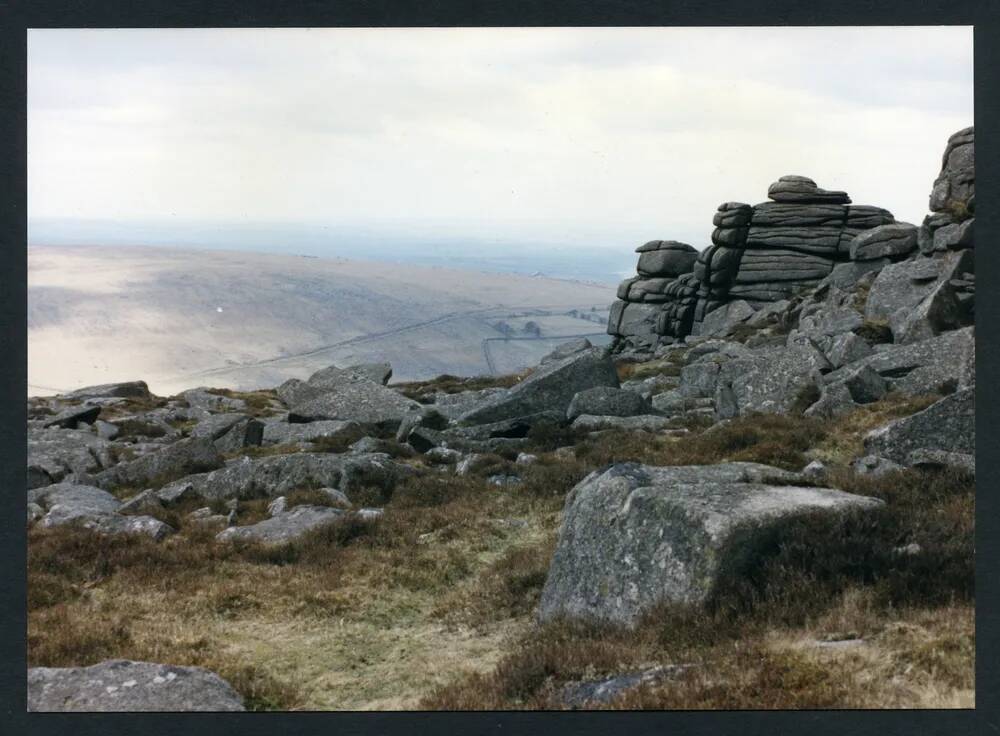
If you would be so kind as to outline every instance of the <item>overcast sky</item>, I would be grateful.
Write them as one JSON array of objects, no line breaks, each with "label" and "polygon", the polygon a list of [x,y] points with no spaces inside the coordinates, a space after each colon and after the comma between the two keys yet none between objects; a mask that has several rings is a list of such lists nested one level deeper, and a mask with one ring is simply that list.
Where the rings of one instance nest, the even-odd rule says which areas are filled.
[{"label": "overcast sky", "polygon": [[921,221],[947,136],[973,122],[973,52],[971,28],[813,28],[153,30],[30,30],[28,41],[29,217],[114,220],[375,225],[479,237],[497,236],[620,248],[654,238],[677,238],[701,247],[708,245],[713,211],[723,201],[763,202],[768,184],[784,173],[809,175],[823,188],[847,189],[855,203],[888,206],[900,220]]}]

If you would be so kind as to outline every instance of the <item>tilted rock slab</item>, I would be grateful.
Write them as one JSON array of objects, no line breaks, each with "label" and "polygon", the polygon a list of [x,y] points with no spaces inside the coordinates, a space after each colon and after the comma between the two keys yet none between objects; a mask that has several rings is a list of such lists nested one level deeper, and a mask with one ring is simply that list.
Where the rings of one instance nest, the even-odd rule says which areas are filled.
[{"label": "tilted rock slab", "polygon": [[812,512],[832,514],[849,509],[874,509],[881,501],[831,489],[795,486],[799,476],[769,466],[751,463],[729,463],[711,466],[653,467],[630,463],[616,465],[605,471],[592,473],[569,493],[557,546],[541,598],[538,617],[543,621],[566,617],[634,625],[644,613],[661,603],[703,603],[711,593],[728,561],[729,544],[738,538],[741,553],[774,528]]},{"label": "tilted rock slab", "polygon": [[110,660],[88,667],[53,668],[43,667],[29,668],[27,679],[27,704],[29,712],[126,712],[241,711],[245,710],[243,699],[227,682],[211,671],[201,668],[121,660]]},{"label": "tilted rock slab", "polygon": [[610,357],[601,348],[594,348],[539,367],[522,382],[462,415],[460,421],[471,424],[486,424],[547,411],[565,412],[576,394],[587,389],[599,386],[620,387],[616,369]]},{"label": "tilted rock slab", "polygon": [[213,470],[223,466],[224,460],[212,440],[206,437],[192,437],[172,443],[159,450],[130,461],[120,463],[96,476],[95,481],[100,487],[111,488],[122,486],[147,487],[164,483],[189,474]]},{"label": "tilted rock slab", "polygon": [[360,485],[378,487],[388,494],[399,479],[413,471],[408,467],[395,462],[386,454],[341,455],[322,453],[294,453],[285,455],[252,459],[248,457],[213,472],[189,476],[161,488],[157,495],[165,502],[170,503],[186,495],[194,495],[209,501],[216,500],[276,497],[300,488],[334,487],[347,493]]},{"label": "tilted rock slab", "polygon": [[969,388],[955,392],[921,411],[871,431],[864,439],[864,446],[867,453],[887,458],[897,463],[909,463],[914,452],[918,450],[937,450],[974,455],[975,451],[975,388]]},{"label": "tilted rock slab", "polygon": [[347,512],[341,509],[310,505],[299,505],[287,511],[276,512],[269,518],[253,525],[230,527],[219,533],[216,537],[219,542],[234,541],[250,541],[268,545],[277,545],[297,540],[309,532],[334,522],[344,517]]}]

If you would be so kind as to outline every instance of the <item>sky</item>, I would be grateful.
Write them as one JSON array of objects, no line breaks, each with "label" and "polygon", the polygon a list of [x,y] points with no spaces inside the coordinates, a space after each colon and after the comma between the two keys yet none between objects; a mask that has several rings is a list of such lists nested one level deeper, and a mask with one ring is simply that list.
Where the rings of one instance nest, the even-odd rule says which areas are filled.
[{"label": "sky", "polygon": [[70,241],[78,222],[82,240],[101,238],[102,227],[122,226],[135,241],[171,237],[177,226],[208,228],[217,234],[288,228],[288,247],[294,247],[296,228],[328,228],[469,241],[471,249],[533,243],[622,251],[654,238],[683,240],[701,248],[709,244],[712,215],[722,201],[762,202],[769,184],[784,174],[808,175],[824,188],[847,190],[855,203],[885,206],[901,220],[920,223],[948,135],[973,123],[972,27],[461,29],[249,29],[31,30],[28,38],[28,241],[46,239],[45,222],[58,221]]}]

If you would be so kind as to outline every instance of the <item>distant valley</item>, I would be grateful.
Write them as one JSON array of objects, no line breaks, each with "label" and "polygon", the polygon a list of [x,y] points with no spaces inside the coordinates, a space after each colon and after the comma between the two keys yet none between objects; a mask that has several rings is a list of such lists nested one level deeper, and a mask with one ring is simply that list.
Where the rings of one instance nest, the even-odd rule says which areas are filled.
[{"label": "distant valley", "polygon": [[28,394],[45,395],[95,383],[142,378],[161,396],[203,384],[245,390],[275,385],[290,377],[305,377],[322,366],[380,360],[392,362],[395,381],[424,379],[443,373],[473,375],[509,373],[533,364],[562,340],[586,334],[595,344],[605,342],[608,309],[615,297],[614,286],[585,281],[396,263],[212,250],[116,246],[32,246],[28,250]]}]

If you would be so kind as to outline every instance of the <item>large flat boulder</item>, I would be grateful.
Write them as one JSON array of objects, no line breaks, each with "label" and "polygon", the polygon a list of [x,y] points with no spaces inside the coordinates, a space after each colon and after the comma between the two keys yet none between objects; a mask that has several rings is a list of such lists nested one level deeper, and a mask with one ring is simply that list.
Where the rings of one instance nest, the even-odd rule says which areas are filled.
[{"label": "large flat boulder", "polygon": [[806,514],[833,514],[849,509],[871,509],[882,502],[830,489],[794,485],[799,476],[763,465],[748,463],[729,463],[711,466],[654,467],[628,463],[590,474],[569,493],[557,545],[540,601],[539,616],[542,622],[563,617],[633,625],[647,611],[662,603],[702,603],[709,597],[735,552],[745,557],[773,530]]},{"label": "large flat boulder", "polygon": [[312,388],[323,392],[293,405],[289,412],[289,422],[296,423],[330,420],[352,421],[394,431],[406,417],[420,412],[422,405],[391,389],[371,380],[358,380],[339,383],[322,389]]},{"label": "large flat boulder", "polygon": [[288,510],[276,513],[269,518],[253,525],[230,527],[219,533],[215,538],[219,541],[250,541],[267,545],[277,545],[297,540],[309,532],[341,519],[346,514],[344,510],[321,506],[301,505]]},{"label": "large flat boulder", "polygon": [[336,455],[326,453],[293,453],[254,459],[248,457],[212,472],[188,476],[161,488],[158,494],[161,500],[169,503],[185,495],[197,496],[207,501],[218,500],[276,497],[298,489],[331,487],[349,493],[360,486],[377,487],[386,493],[390,492],[400,478],[412,470],[391,460],[390,456],[383,454]]},{"label": "large flat boulder", "polygon": [[916,462],[912,456],[919,450],[934,450],[975,455],[975,388],[969,388],[957,391],[923,410],[912,415],[895,421],[871,431],[864,439],[865,450],[869,454],[887,458],[895,462],[909,464]]},{"label": "large flat boulder", "polygon": [[129,461],[121,463],[94,476],[97,485],[107,488],[113,488],[126,486],[147,488],[160,486],[177,478],[192,474],[216,469],[224,466],[224,459],[212,440],[206,437],[192,437],[169,444],[162,449]]},{"label": "large flat boulder", "polygon": [[152,396],[145,381],[130,381],[90,386],[78,389],[68,393],[65,397],[77,399],[108,398],[131,398],[148,399]]},{"label": "large flat boulder", "polygon": [[45,667],[29,667],[27,678],[27,707],[29,712],[74,712],[245,711],[242,697],[224,680],[214,673],[202,668],[120,660],[110,660],[88,667],[51,668]]},{"label": "large flat boulder", "polygon": [[262,436],[263,445],[272,445],[291,444],[303,442],[314,442],[318,440],[347,436],[361,435],[361,426],[357,422],[337,420],[311,422],[304,424],[292,424],[280,421],[272,421],[264,424]]},{"label": "large flat boulder", "polygon": [[575,395],[568,406],[566,416],[570,421],[583,414],[605,416],[626,417],[651,413],[651,405],[637,393],[608,386],[599,386],[579,392]]},{"label": "large flat boulder", "polygon": [[584,390],[600,386],[619,388],[620,384],[613,361],[601,348],[594,348],[542,366],[520,383],[461,416],[460,421],[471,424],[486,424],[547,411],[565,412],[575,395]]}]

